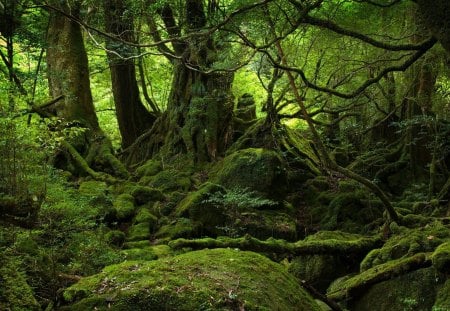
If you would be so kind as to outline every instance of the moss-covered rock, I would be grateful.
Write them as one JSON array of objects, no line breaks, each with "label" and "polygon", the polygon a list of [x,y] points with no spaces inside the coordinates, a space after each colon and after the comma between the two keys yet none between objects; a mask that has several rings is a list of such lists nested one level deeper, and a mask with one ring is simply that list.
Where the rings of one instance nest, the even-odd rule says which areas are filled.
[{"label": "moss-covered rock", "polygon": [[127,220],[132,218],[135,212],[134,199],[134,197],[129,194],[125,193],[118,195],[113,202],[114,210],[115,208],[116,213],[115,213],[118,220]]},{"label": "moss-covered rock", "polygon": [[129,229],[127,233],[127,241],[131,241],[148,240],[150,237],[151,232],[149,223],[137,223],[139,224],[132,225]]},{"label": "moss-covered rock", "polygon": [[92,180],[88,181],[85,181],[81,183],[78,190],[80,194],[88,196],[100,196],[106,194],[107,190],[107,185],[105,182],[99,181]]},{"label": "moss-covered rock", "polygon": [[383,246],[382,248],[372,250],[364,259],[361,263],[361,271],[363,271],[394,259],[405,258],[421,252],[432,252],[440,245],[449,239],[450,239],[450,232],[449,228],[438,221],[421,228],[410,229],[403,227],[394,228],[397,233],[389,239]]},{"label": "moss-covered rock", "polygon": [[189,218],[200,225],[208,232],[216,232],[216,226],[223,226],[226,220],[225,210],[216,204],[212,204],[207,200],[214,194],[218,192],[224,193],[225,189],[217,184],[209,183],[204,183],[197,191],[189,193],[178,205],[175,212],[175,216],[178,217]]},{"label": "moss-covered rock", "polygon": [[192,183],[189,174],[185,172],[174,169],[168,169],[158,173],[154,176],[148,177],[148,176],[141,178],[140,182],[153,188],[157,188],[166,193],[176,191],[188,191],[191,187]]},{"label": "moss-covered rock", "polygon": [[158,222],[158,218],[150,212],[147,208],[143,207],[144,208],[140,208],[133,220],[134,223],[145,223],[149,224],[150,230],[153,231],[155,230]]},{"label": "moss-covered rock", "polygon": [[28,285],[25,273],[20,270],[20,262],[17,260],[0,254],[0,310],[25,311],[37,311],[41,309],[34,296],[32,288]]},{"label": "moss-covered rock", "polygon": [[393,279],[381,282],[374,285],[363,294],[360,299],[351,304],[350,309],[356,311],[365,311],[367,310],[376,311],[431,311],[434,304],[438,286],[440,282],[436,277],[436,271],[432,267],[411,272]]},{"label": "moss-covered rock", "polygon": [[442,273],[449,274],[450,274],[450,242],[446,242],[437,247],[431,257],[433,265],[436,269]]},{"label": "moss-covered rock", "polygon": [[445,311],[450,310],[450,279],[447,279],[447,280],[443,286],[438,291],[435,303],[432,309],[434,311]]},{"label": "moss-covered rock", "polygon": [[230,189],[235,188],[247,189],[256,192],[260,195],[273,199],[283,199],[287,190],[287,174],[286,169],[280,157],[275,151],[259,148],[250,148],[248,149],[240,150],[227,156],[222,162],[218,163],[214,170],[212,181]]},{"label": "moss-covered rock", "polygon": [[137,248],[125,249],[121,251],[121,253],[124,257],[125,259],[129,261],[138,260],[143,260],[147,261],[156,260],[158,257],[153,250],[153,247],[149,246],[148,246],[141,248]]},{"label": "moss-covered rock", "polygon": [[198,226],[193,223],[190,219],[186,218],[179,218],[171,222],[160,227],[158,231],[154,235],[156,239],[161,240],[165,240],[169,241],[174,239],[183,238],[192,238],[198,236]]},{"label": "moss-covered rock", "polygon": [[143,178],[141,177],[148,176],[153,176],[157,174],[163,169],[161,161],[153,159],[149,159],[149,160],[135,170],[137,176]]},{"label": "moss-covered rock", "polygon": [[164,194],[158,189],[153,188],[144,186],[135,186],[130,192],[134,199],[136,204],[139,205],[145,204],[149,202],[163,201],[165,198]]},{"label": "moss-covered rock", "polygon": [[102,273],[85,278],[65,291],[64,298],[73,304],[64,308],[66,310],[134,310],[275,310],[294,310],[315,311],[320,309],[313,299],[303,290],[292,276],[285,271],[283,267],[256,253],[225,249],[195,251],[169,258],[149,262],[141,261],[134,261],[106,267]]},{"label": "moss-covered rock", "polygon": [[126,237],[125,233],[119,230],[111,230],[105,234],[105,238],[108,243],[117,246],[122,246],[124,242]]}]

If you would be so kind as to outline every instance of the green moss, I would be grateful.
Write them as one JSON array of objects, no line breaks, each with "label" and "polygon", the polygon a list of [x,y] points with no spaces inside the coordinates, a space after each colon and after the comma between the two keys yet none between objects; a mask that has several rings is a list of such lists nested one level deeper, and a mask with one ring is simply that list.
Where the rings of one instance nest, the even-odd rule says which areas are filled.
[{"label": "green moss", "polygon": [[111,231],[110,231],[105,234],[105,238],[107,242],[108,243],[117,246],[122,246],[125,240],[125,233],[119,230],[113,230]]},{"label": "green moss", "polygon": [[421,267],[425,267],[429,266],[429,260],[425,253],[420,253],[413,256],[390,261],[364,271],[359,274],[344,281],[336,284],[329,288],[327,295],[332,299],[341,300],[358,297],[373,285],[402,275],[410,271],[414,271]]},{"label": "green moss", "polygon": [[147,223],[139,223],[131,226],[128,231],[127,236],[127,241],[131,241],[148,240],[150,237],[150,225]]},{"label": "green moss", "polygon": [[136,169],[136,175],[139,177],[149,176],[153,176],[157,174],[163,169],[161,161],[153,159],[151,159],[147,161],[141,166]]},{"label": "green moss", "polygon": [[201,224],[205,230],[212,232],[216,232],[216,227],[224,225],[225,219],[225,214],[223,209],[219,206],[209,203],[208,200],[213,193],[221,192],[225,192],[224,188],[218,185],[211,183],[204,183],[197,191],[189,193],[178,205],[174,214],[178,217],[189,218],[195,222]]},{"label": "green moss", "polygon": [[20,262],[16,259],[8,258],[0,253],[0,310],[27,311],[41,310],[39,305],[34,296],[32,288],[28,285],[25,273],[20,268]]},{"label": "green moss", "polygon": [[165,240],[171,240],[179,238],[192,238],[197,236],[197,229],[190,219],[184,218],[179,218],[168,224],[162,226],[155,234],[155,238]]},{"label": "green moss", "polygon": [[134,248],[122,250],[121,253],[124,257],[125,259],[129,261],[138,260],[143,260],[148,261],[155,260],[159,257],[153,252],[153,248],[149,246],[142,248]]},{"label": "green moss", "polygon": [[361,264],[361,272],[377,265],[382,264],[394,259],[405,258],[421,252],[433,252],[436,248],[438,246],[450,238],[450,233],[447,227],[437,221],[423,228],[409,229],[404,227],[400,227],[395,230],[399,233],[390,238],[383,246],[382,248],[373,250],[365,257]]},{"label": "green moss", "polygon": [[146,208],[141,208],[136,215],[133,220],[134,223],[148,223],[151,231],[155,231],[156,228],[158,223],[158,218],[154,215]]},{"label": "green moss", "polygon": [[85,181],[81,183],[79,187],[79,192],[83,195],[96,197],[94,196],[100,196],[105,194],[107,190],[107,186],[105,182],[91,180],[93,181]]},{"label": "green moss", "polygon": [[213,169],[213,174],[212,181],[225,187],[230,189],[235,188],[247,189],[250,191],[254,191],[259,195],[273,199],[283,199],[287,190],[287,175],[285,167],[280,157],[275,151],[259,148],[250,148],[248,149],[240,150],[228,156]]},{"label": "green moss", "polygon": [[149,202],[161,201],[165,200],[165,197],[161,190],[143,186],[134,186],[136,187],[132,188],[130,192],[129,192],[134,199],[136,204],[139,205],[145,204]]},{"label": "green moss", "polygon": [[372,286],[372,287],[363,293],[361,298],[351,304],[351,310],[361,310],[382,311],[386,310],[393,311],[427,311],[431,310],[435,300],[437,290],[439,283],[436,278],[436,271],[432,267],[411,272],[393,279],[381,282]]},{"label": "green moss", "polygon": [[450,280],[447,280],[441,289],[438,291],[435,303],[432,309],[432,311],[446,311],[450,310]]},{"label": "green moss", "polygon": [[141,179],[141,183],[148,185],[152,187],[157,188],[164,192],[183,191],[183,192],[188,191],[191,187],[192,183],[188,173],[182,172],[178,170],[172,169],[168,169],[158,173],[158,174],[154,176]]},{"label": "green moss", "polygon": [[126,220],[131,218],[134,214],[135,213],[134,198],[129,194],[124,193],[116,197],[113,203],[113,205],[116,211],[116,217],[120,220]]},{"label": "green moss", "polygon": [[125,249],[140,248],[144,248],[149,246],[150,245],[150,241],[148,240],[143,240],[139,241],[133,241],[125,242],[123,245],[123,246]]},{"label": "green moss", "polygon": [[439,271],[443,273],[449,274],[450,272],[450,242],[446,242],[438,246],[432,255],[431,259],[432,259],[433,266]]},{"label": "green moss", "polygon": [[[149,262],[141,261],[127,262],[107,267],[100,274],[85,278],[65,291],[64,299],[75,304],[64,309],[69,310],[85,310],[95,308],[99,310],[271,310],[275,307],[280,310],[298,310],[313,311],[320,310],[317,304],[299,285],[296,280],[279,265],[256,253],[223,249],[197,251]],[[78,301],[82,297],[86,297]]]}]

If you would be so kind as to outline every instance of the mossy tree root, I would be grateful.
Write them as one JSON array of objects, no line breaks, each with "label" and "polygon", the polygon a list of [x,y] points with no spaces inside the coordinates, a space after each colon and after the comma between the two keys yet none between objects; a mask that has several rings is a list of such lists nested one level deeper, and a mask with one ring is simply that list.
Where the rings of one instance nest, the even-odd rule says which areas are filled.
[{"label": "mossy tree root", "polygon": [[367,291],[367,289],[376,284],[408,273],[420,269],[429,267],[432,265],[432,261],[426,253],[419,253],[410,257],[397,260],[373,267],[346,281],[335,291],[328,293],[326,296],[334,301],[340,301],[358,298]]},{"label": "mossy tree root", "polygon": [[[81,171],[90,176],[96,180],[103,181],[111,184],[116,183],[119,181],[117,178],[103,172],[98,172],[92,169],[89,165],[87,160],[78,152],[74,146],[67,142],[64,139],[61,143],[62,147],[67,151],[76,165]],[[113,169],[124,174],[125,169],[121,165],[119,160],[112,155],[110,151],[106,152],[103,147],[99,149],[105,153],[100,155],[104,160],[110,164]]]},{"label": "mossy tree root", "polygon": [[281,240],[270,238],[264,241],[254,238],[247,234],[246,236],[239,238],[220,237],[216,239],[210,238],[195,239],[191,240],[182,238],[169,242],[169,246],[174,249],[189,248],[196,250],[207,248],[237,248],[241,250],[251,251],[262,253],[275,260],[280,260],[284,258],[302,255],[325,254],[350,255],[363,255],[375,248],[381,246],[382,242],[380,237],[362,238],[354,240],[339,240],[331,239],[319,241],[299,241],[292,243]]}]

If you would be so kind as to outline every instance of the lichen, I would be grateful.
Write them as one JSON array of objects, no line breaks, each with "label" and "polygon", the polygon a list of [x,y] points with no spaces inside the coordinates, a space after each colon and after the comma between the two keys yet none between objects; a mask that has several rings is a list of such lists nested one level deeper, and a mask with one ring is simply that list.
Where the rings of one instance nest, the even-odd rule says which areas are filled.
[{"label": "lichen", "polygon": [[153,261],[130,261],[107,267],[99,274],[85,278],[69,288],[64,293],[65,300],[74,304],[62,308],[65,310],[157,310],[271,310],[275,307],[280,310],[320,311],[316,303],[283,267],[256,253],[225,249],[197,251]]}]

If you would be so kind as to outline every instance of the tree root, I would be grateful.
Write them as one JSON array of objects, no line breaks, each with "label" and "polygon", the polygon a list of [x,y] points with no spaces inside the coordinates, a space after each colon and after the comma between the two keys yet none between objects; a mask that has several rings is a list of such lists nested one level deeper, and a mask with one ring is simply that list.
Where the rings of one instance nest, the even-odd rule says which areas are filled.
[{"label": "tree root", "polygon": [[292,243],[281,240],[270,238],[264,241],[254,238],[249,235],[244,236],[246,237],[236,238],[221,237],[216,239],[212,238],[206,238],[190,240],[182,238],[169,242],[169,246],[174,249],[189,248],[195,249],[214,248],[238,248],[242,250],[252,251],[265,254],[272,259],[279,260],[301,255],[318,254],[339,254],[343,255],[354,254],[359,254],[363,255],[371,250],[380,246],[382,242],[380,237],[366,238],[362,238],[354,240],[339,240],[331,239],[319,241],[300,241]]},{"label": "tree root", "polygon": [[[88,161],[82,157],[80,153],[76,150],[74,146],[67,142],[64,139],[61,143],[62,147],[67,151],[78,168],[84,173],[90,176],[96,180],[103,181],[112,184],[116,183],[120,180],[108,174],[103,172],[98,172],[93,170],[88,163]],[[110,164],[113,169],[117,172],[122,175],[126,173],[125,177],[129,174],[118,159],[114,157],[110,151],[105,151],[104,146],[99,148],[101,154],[98,154],[99,152],[96,152],[100,158]]]},{"label": "tree root", "polygon": [[340,284],[338,289],[327,294],[328,298],[334,301],[339,301],[357,298],[367,291],[372,285],[391,279],[422,268],[430,267],[432,263],[430,257],[425,253],[419,253],[414,256],[389,262],[384,264],[379,265],[365,271],[352,278],[347,280]]}]

